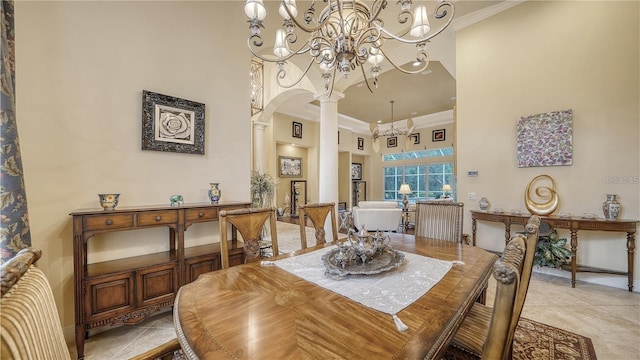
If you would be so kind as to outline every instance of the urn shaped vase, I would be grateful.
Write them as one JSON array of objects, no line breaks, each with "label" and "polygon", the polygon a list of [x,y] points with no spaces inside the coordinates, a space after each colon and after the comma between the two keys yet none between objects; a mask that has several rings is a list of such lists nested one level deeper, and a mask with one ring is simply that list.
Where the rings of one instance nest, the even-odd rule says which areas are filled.
[{"label": "urn shaped vase", "polygon": [[616,198],[618,194],[606,194],[607,199],[603,203],[603,211],[604,217],[608,220],[615,220],[618,218],[620,211],[620,205]]},{"label": "urn shaped vase", "polygon": [[221,191],[219,187],[219,183],[210,183],[210,188],[208,192],[209,197],[211,202],[214,203],[218,203],[221,197]]}]

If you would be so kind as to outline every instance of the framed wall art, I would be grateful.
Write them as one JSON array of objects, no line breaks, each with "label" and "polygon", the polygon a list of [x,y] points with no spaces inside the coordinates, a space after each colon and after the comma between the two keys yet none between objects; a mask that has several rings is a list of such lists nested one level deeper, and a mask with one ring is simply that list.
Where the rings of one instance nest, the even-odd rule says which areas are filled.
[{"label": "framed wall art", "polygon": [[420,133],[414,133],[416,134],[411,134],[410,137],[411,140],[414,145],[420,144]]},{"label": "framed wall art", "polygon": [[295,122],[292,123],[292,137],[297,138],[302,138],[302,123],[293,121]]},{"label": "framed wall art", "polygon": [[279,177],[302,177],[302,158],[297,157],[279,156]]},{"label": "framed wall art", "polygon": [[362,164],[360,163],[352,163],[351,166],[351,179],[354,180],[362,180]]},{"label": "framed wall art", "polygon": [[432,133],[432,140],[433,142],[440,141],[444,141],[445,139],[445,129],[439,129],[437,130],[433,130]]},{"label": "framed wall art", "polygon": [[358,150],[364,150],[364,138],[358,137],[357,140],[357,146]]},{"label": "framed wall art", "polygon": [[397,137],[393,136],[394,137],[388,137],[387,140],[387,148],[390,148],[397,147]]},{"label": "framed wall art", "polygon": [[572,109],[557,111],[526,116],[519,119],[517,123],[517,167],[524,167],[559,166],[572,165]]},{"label": "framed wall art", "polygon": [[205,104],[144,90],[142,96],[142,150],[164,151],[204,155],[205,113]]}]

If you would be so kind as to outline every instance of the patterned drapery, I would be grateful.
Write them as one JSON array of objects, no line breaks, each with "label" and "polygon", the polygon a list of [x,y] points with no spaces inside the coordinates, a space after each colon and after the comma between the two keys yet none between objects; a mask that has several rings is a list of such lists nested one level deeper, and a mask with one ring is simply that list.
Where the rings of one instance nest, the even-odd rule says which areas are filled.
[{"label": "patterned drapery", "polygon": [[0,223],[0,259],[1,263],[12,257],[21,249],[31,245],[31,239],[29,226],[26,195],[24,183],[15,112],[15,60],[14,7],[14,0],[3,0],[0,14],[2,41],[1,45],[0,82],[1,87],[0,102],[1,111],[0,116],[0,129],[2,142],[0,148]]}]

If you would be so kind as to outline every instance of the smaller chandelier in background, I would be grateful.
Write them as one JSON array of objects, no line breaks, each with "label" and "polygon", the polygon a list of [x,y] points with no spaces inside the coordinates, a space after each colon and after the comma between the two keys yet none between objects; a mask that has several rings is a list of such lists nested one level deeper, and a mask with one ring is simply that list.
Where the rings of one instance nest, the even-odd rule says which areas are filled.
[{"label": "smaller chandelier in background", "polygon": [[[277,81],[280,86],[290,88],[299,83],[315,62],[322,71],[326,90],[332,92],[337,70],[346,78],[353,71],[359,68],[370,92],[378,86],[378,77],[382,69],[382,64],[386,60],[396,69],[407,74],[417,74],[425,70],[429,62],[426,50],[426,43],[447,28],[453,19],[454,7],[450,1],[440,0],[431,16],[442,24],[432,32],[427,9],[424,5],[417,6],[412,12],[412,0],[397,0],[400,7],[396,20],[402,25],[406,25],[405,29],[395,34],[386,29],[380,16],[387,7],[387,0],[373,0],[369,6],[362,0],[322,0],[326,5],[321,11],[317,12],[315,0],[299,19],[295,0],[280,0],[279,13],[284,20],[282,28],[276,30],[276,37],[272,56],[260,55],[257,49],[264,44],[261,34],[261,29],[267,14],[262,0],[247,0],[244,9],[249,19],[251,33],[248,39],[248,46],[253,55],[264,61],[275,62],[278,66]],[[395,41],[416,46],[416,58],[419,68],[412,70],[404,70],[390,58],[384,50],[384,44],[389,41]],[[288,84],[283,84],[282,80],[286,78],[286,64],[289,59],[301,54],[309,54],[310,60],[300,78]],[[365,66],[369,67],[371,81],[366,75]],[[308,33],[306,38],[298,38],[299,34]]]},{"label": "smaller chandelier in background", "polygon": [[391,108],[391,123],[389,128],[382,130],[376,124],[372,123],[370,125],[372,143],[372,147],[375,152],[379,152],[380,145],[379,138],[384,137],[399,137],[404,136],[405,138],[403,144],[409,144],[410,137],[415,129],[415,126],[412,119],[409,117],[406,123],[407,127],[406,131],[398,129],[394,127],[394,100],[390,100]]}]

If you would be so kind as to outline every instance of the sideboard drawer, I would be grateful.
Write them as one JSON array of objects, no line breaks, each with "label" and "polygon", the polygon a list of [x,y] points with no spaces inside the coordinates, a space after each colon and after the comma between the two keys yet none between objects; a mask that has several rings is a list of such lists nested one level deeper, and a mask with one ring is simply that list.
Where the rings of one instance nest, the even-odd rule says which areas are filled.
[{"label": "sideboard drawer", "polygon": [[185,220],[188,222],[207,221],[218,220],[218,208],[196,208],[194,209],[186,209],[185,214]]},{"label": "sideboard drawer", "polygon": [[134,218],[132,213],[127,213],[123,214],[105,214],[85,216],[84,219],[85,220],[84,229],[85,231],[102,230],[117,229],[121,229],[133,227],[134,223]]},{"label": "sideboard drawer", "polygon": [[151,211],[139,213],[137,215],[137,222],[138,226],[151,226],[163,224],[170,224],[178,222],[178,212],[175,210],[169,210],[167,211]]}]

